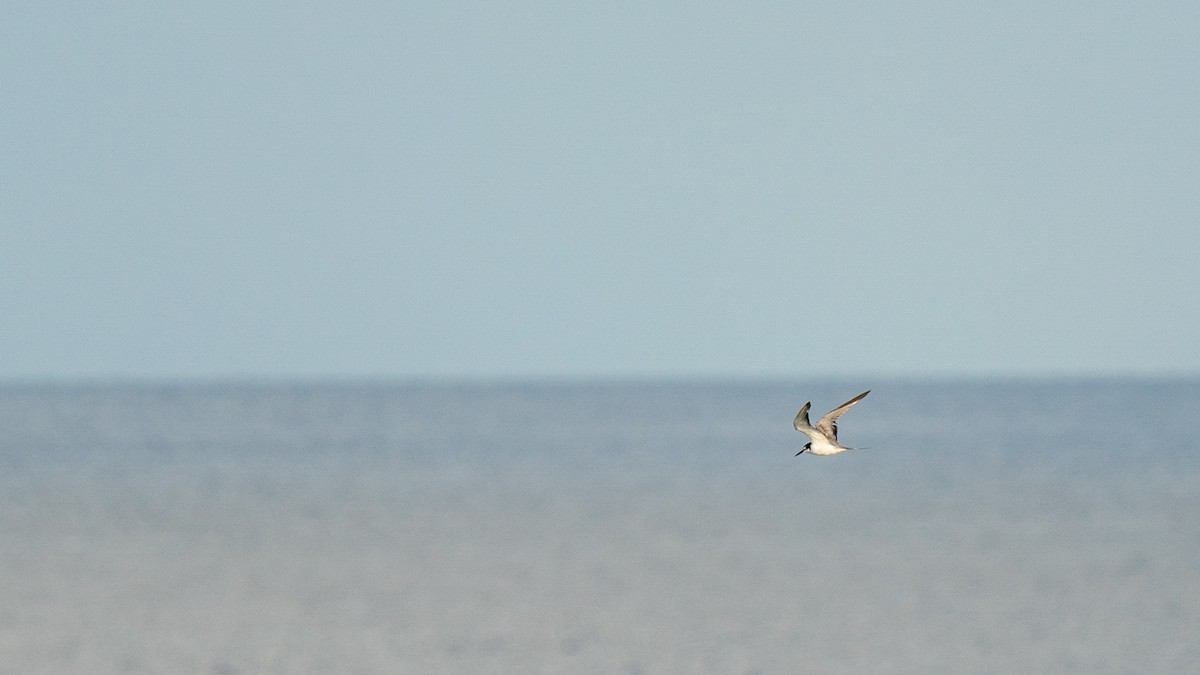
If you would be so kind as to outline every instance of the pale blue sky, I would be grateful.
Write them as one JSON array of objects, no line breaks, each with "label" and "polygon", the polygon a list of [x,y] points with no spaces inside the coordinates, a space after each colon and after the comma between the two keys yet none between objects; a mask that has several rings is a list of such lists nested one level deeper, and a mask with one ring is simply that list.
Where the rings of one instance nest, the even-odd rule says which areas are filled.
[{"label": "pale blue sky", "polygon": [[1200,374],[1200,5],[1194,2],[604,3],[515,2],[477,3],[68,3],[52,1],[8,6],[0,29],[0,379],[124,377],[543,377]]}]

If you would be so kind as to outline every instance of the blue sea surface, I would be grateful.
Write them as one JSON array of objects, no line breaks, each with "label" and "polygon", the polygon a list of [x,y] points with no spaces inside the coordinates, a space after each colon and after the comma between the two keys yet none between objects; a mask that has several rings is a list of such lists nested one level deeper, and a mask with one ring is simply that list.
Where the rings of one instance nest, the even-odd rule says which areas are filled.
[{"label": "blue sea surface", "polygon": [[[0,674],[101,673],[939,673],[1200,673],[1200,380],[1105,380],[809,382],[341,383],[8,384],[0,394]],[[873,392],[839,420],[841,441],[861,449],[831,457],[793,456],[806,439],[790,427],[797,408],[810,399],[817,415],[869,387]]]}]

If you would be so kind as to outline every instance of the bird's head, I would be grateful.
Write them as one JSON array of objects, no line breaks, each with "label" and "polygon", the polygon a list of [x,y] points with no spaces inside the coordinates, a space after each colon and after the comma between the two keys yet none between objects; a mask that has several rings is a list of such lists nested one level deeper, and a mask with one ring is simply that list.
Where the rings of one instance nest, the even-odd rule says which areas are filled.
[{"label": "bird's head", "polygon": [[811,450],[811,442],[807,443],[803,446],[803,448],[795,455],[797,456]]}]

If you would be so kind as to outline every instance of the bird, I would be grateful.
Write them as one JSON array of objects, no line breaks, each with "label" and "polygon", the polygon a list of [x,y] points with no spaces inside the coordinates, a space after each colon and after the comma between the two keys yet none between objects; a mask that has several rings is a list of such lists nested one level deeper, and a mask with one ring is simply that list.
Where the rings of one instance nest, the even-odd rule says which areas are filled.
[{"label": "bird", "polygon": [[851,407],[870,393],[869,389],[835,408],[819,418],[815,426],[810,425],[808,414],[811,402],[806,402],[799,411],[794,420],[795,429],[809,437],[810,441],[795,456],[808,452],[815,455],[833,455],[853,448],[846,447],[839,444],[837,437],[837,419]]}]

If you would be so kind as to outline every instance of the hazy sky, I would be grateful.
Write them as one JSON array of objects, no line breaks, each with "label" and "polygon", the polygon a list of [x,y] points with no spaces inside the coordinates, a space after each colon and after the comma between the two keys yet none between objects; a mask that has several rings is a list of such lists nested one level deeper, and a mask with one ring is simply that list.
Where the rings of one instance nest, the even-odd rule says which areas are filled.
[{"label": "hazy sky", "polygon": [[589,3],[297,2],[62,2],[9,3],[0,29],[0,378],[381,376],[528,377],[1200,373],[1200,3],[1190,2]]}]

